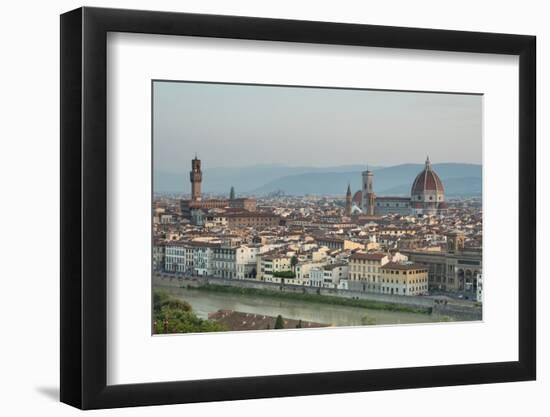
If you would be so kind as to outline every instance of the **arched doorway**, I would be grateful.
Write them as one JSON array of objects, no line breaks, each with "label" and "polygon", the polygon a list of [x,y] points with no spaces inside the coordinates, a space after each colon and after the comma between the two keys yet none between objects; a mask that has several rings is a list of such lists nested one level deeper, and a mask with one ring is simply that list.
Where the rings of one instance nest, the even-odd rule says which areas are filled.
[{"label": "arched doorway", "polygon": [[470,292],[474,291],[474,286],[473,288],[474,280],[474,276],[472,270],[468,269],[467,269],[465,273],[465,290]]},{"label": "arched doorway", "polygon": [[478,278],[479,272],[478,270],[474,270],[473,273],[473,291],[477,293],[478,285]]},{"label": "arched doorway", "polygon": [[463,269],[459,269],[457,272],[458,286],[458,290],[460,291],[464,291],[465,287],[465,273]]}]

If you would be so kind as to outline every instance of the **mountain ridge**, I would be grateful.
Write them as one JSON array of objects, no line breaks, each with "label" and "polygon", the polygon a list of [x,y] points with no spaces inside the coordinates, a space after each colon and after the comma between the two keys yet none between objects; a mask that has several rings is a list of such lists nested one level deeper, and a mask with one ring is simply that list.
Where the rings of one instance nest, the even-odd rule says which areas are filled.
[{"label": "mountain ridge", "polygon": [[[361,189],[361,172],[367,168],[361,165],[347,165],[331,167],[287,167],[283,165],[257,165],[244,167],[204,169],[202,189],[204,193],[221,194],[229,193],[230,186],[234,186],[238,195],[264,195],[278,190],[290,195],[304,195],[308,194],[335,195],[344,194],[349,182],[354,192]],[[482,166],[477,164],[461,163],[440,163],[432,165],[442,180],[447,195],[480,195],[482,186]],[[379,195],[407,195],[416,175],[424,168],[424,164],[405,163],[392,166],[373,166],[375,192]],[[188,193],[190,189],[189,177],[187,175],[156,172],[154,178],[155,192],[169,192]]]}]

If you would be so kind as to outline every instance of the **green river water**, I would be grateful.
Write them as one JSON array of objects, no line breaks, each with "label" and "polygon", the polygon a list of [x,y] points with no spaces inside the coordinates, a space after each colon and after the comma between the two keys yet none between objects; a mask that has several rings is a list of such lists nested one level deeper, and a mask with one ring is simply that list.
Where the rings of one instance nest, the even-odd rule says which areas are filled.
[{"label": "green river water", "polygon": [[267,296],[256,296],[236,294],[219,293],[200,290],[191,290],[184,288],[157,286],[155,288],[160,288],[177,298],[190,303],[196,315],[204,319],[208,318],[208,314],[223,309],[272,316],[281,315],[285,318],[308,321],[336,326],[351,326],[367,324],[385,325],[392,324],[402,324],[436,322],[442,321],[442,316],[417,313],[401,312],[335,305],[313,302],[305,302],[300,300],[280,299]]}]

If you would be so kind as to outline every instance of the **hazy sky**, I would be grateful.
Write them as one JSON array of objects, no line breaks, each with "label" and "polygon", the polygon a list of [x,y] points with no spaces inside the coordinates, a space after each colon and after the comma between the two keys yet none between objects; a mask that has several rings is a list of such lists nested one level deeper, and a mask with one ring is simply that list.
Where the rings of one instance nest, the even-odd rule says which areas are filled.
[{"label": "hazy sky", "polygon": [[359,164],[378,166],[405,163],[423,163],[428,153],[433,163],[452,162],[482,163],[482,96],[469,95],[284,87],[190,83],[184,82],[154,82],[154,117],[153,122],[155,171],[176,172],[187,172],[195,152],[202,161],[205,168],[271,164],[320,167]]}]

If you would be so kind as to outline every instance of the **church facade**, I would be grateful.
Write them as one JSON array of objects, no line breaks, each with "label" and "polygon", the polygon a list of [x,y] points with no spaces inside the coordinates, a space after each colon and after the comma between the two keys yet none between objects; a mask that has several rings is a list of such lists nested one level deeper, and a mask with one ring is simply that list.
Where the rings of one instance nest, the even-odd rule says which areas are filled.
[{"label": "church facade", "polygon": [[372,171],[367,170],[362,173],[362,189],[356,192],[353,198],[353,202],[361,209],[362,213],[371,216],[380,216],[389,214],[412,215],[428,215],[441,214],[448,208],[445,199],[444,189],[442,181],[434,170],[428,157],[426,160],[424,169],[418,174],[412,184],[411,189],[410,196],[405,197],[401,196],[379,196],[374,193],[374,175]]}]

